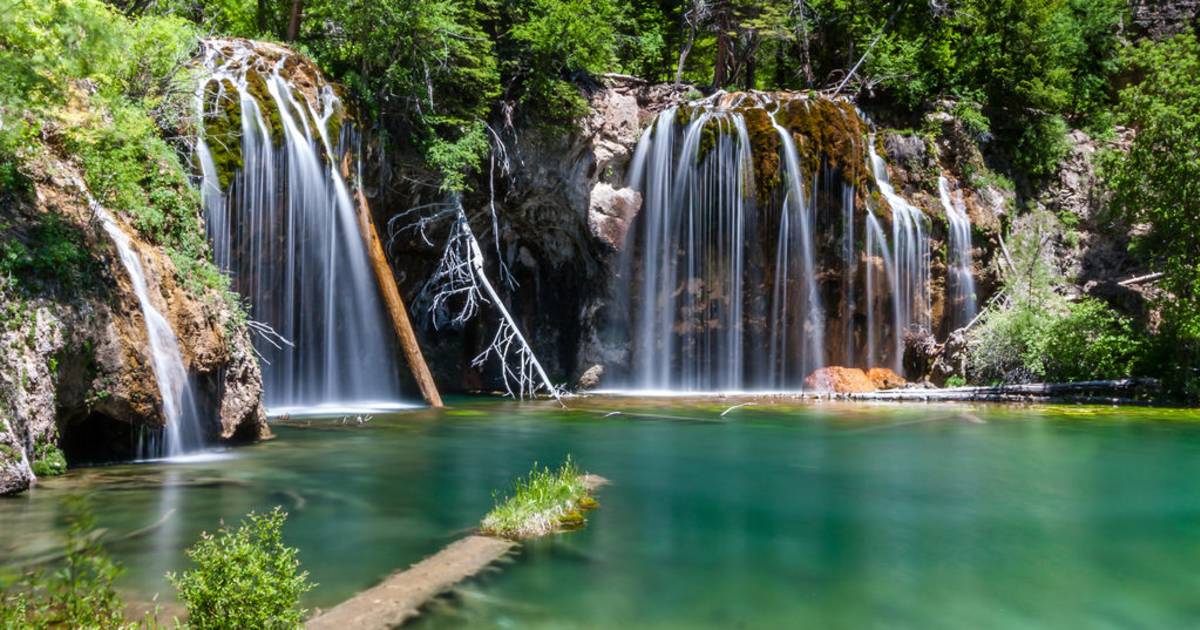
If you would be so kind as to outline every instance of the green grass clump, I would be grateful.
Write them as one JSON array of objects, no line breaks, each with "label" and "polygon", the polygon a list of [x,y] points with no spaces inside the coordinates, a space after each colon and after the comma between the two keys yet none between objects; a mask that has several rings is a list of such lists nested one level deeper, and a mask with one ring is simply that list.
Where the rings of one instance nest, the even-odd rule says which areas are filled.
[{"label": "green grass clump", "polygon": [[555,470],[545,467],[539,469],[536,462],[527,477],[516,479],[510,495],[500,500],[498,495],[496,505],[484,518],[481,524],[481,530],[484,534],[514,539],[521,539],[541,536],[562,528],[582,525],[584,521],[581,511],[597,506],[578,468],[569,455],[561,466]]}]

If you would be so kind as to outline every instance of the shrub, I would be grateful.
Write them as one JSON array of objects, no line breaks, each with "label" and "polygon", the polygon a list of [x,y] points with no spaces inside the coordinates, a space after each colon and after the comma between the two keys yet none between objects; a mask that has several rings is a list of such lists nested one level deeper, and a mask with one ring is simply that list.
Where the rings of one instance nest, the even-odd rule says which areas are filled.
[{"label": "shrub", "polygon": [[124,570],[110,559],[97,541],[94,516],[89,504],[83,498],[75,497],[67,501],[69,526],[65,560],[60,568],[48,574],[33,572],[26,574],[0,594],[0,628],[69,628],[104,629],[134,627],[125,622],[122,603],[113,587],[113,582]]},{"label": "shrub", "polygon": [[167,578],[178,590],[180,600],[187,606],[189,626],[198,630],[237,628],[295,628],[300,626],[306,611],[299,608],[300,597],[316,585],[308,581],[308,573],[299,571],[298,550],[282,544],[281,531],[287,514],[277,507],[265,515],[250,514],[236,530],[223,526],[214,534],[202,533],[200,541],[186,552],[197,568],[180,574],[170,573]]},{"label": "shrub", "polygon": [[39,477],[44,477],[60,475],[65,473],[68,466],[65,456],[62,451],[52,444],[44,441],[36,446],[32,466],[33,473]]},{"label": "shrub", "polygon": [[1089,298],[1073,304],[1065,316],[1051,323],[1045,334],[1044,353],[1045,378],[1060,382],[1128,377],[1134,374],[1145,349],[1145,343],[1135,335],[1131,321],[1119,314],[1099,300]]}]

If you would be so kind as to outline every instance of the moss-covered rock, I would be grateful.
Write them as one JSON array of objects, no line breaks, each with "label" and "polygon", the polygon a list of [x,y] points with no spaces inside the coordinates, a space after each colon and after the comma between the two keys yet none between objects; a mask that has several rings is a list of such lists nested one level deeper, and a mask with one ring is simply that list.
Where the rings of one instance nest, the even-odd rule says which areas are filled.
[{"label": "moss-covered rock", "polygon": [[204,137],[209,147],[217,173],[220,185],[223,190],[228,189],[235,175],[243,167],[241,108],[237,88],[228,78],[217,81],[211,81],[206,85],[204,95]]}]

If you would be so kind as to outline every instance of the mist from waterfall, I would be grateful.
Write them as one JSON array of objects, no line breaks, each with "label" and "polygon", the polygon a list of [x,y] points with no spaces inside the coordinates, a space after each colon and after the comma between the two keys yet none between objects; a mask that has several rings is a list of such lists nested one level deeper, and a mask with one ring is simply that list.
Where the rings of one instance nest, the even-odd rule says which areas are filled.
[{"label": "mist from waterfall", "polygon": [[[622,312],[612,326],[630,339],[627,388],[639,390],[706,391],[794,391],[804,389],[805,377],[824,366],[888,367],[902,373],[906,334],[930,332],[931,221],[923,212],[900,197],[890,183],[886,163],[874,150],[874,136],[865,132],[855,142],[856,165],[864,166],[857,180],[824,157],[812,164],[813,148],[783,121],[785,107],[816,107],[804,98],[784,103],[762,94],[722,94],[661,112],[641,138],[627,172],[628,185],[642,194],[642,207],[627,236],[619,264],[614,307]],[[777,140],[778,177],[759,191],[755,148],[747,121],[752,114]],[[839,106],[840,115],[862,118],[852,107]]]},{"label": "mist from waterfall", "polygon": [[[280,74],[287,57],[270,62],[235,40],[206,43],[205,76],[197,91],[197,106],[207,121],[217,116],[225,98],[234,100],[240,121],[240,147],[219,147],[224,151],[240,150],[241,164],[223,188],[212,148],[203,132],[199,134],[196,150],[202,173],[202,198],[217,265],[232,276],[234,288],[248,300],[251,318],[271,326],[284,340],[256,337],[254,346],[263,359],[264,401],[270,411],[318,405],[352,406],[396,400],[399,396],[395,342],[384,312],[359,229],[355,206],[341,171],[343,160],[356,149],[357,137],[330,85],[318,85],[315,104]],[[339,125],[329,123],[336,115]]]},{"label": "mist from waterfall", "polygon": [[948,180],[944,176],[940,176],[938,182],[940,199],[948,224],[948,284],[947,289],[949,328],[953,330],[964,327],[974,319],[977,313],[977,302],[973,272],[971,226],[969,217],[961,205],[952,198]]}]

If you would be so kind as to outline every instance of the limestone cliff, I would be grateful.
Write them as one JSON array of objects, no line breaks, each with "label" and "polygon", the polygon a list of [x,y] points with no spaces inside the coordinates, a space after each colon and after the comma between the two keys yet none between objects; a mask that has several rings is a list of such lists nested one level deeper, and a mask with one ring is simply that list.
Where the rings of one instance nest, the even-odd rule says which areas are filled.
[{"label": "limestone cliff", "polygon": [[[117,259],[115,248],[98,226],[84,196],[79,170],[65,159],[47,156],[28,168],[32,186],[28,194],[18,196],[4,212],[4,238],[17,243],[51,221],[85,252],[87,274],[70,287],[57,280],[29,283],[19,289],[4,283],[0,300],[4,311],[0,331],[0,484],[0,494],[19,493],[35,481],[35,472],[62,450],[71,464],[126,458],[135,454],[142,429],[163,427],[162,402],[150,364],[146,328],[127,274]],[[203,421],[211,441],[255,439],[269,434],[261,400],[261,377],[245,325],[216,291],[187,286],[186,279],[164,250],[145,243],[129,226],[122,224],[143,264],[152,299],[176,332],[201,410],[211,411]]]}]

